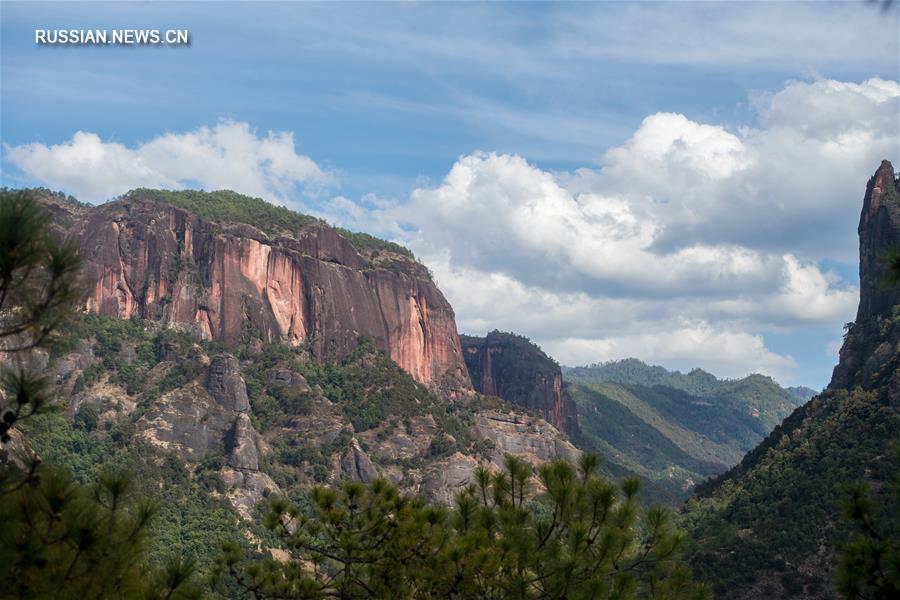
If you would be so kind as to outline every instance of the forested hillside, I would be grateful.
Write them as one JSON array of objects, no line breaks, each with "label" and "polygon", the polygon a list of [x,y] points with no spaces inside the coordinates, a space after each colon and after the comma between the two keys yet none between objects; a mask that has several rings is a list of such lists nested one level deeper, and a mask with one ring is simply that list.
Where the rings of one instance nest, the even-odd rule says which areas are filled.
[{"label": "forested hillside", "polygon": [[564,369],[567,388],[578,408],[581,445],[600,452],[611,465],[638,474],[652,483],[669,502],[679,502],[689,495],[694,485],[723,472],[735,464],[802,401],[797,395],[781,387],[768,376],[754,375],[735,380],[720,380],[698,368],[686,374],[648,365],[634,358],[600,365]]},{"label": "forested hillside", "polygon": [[[723,598],[789,597],[832,598],[838,587],[850,597],[892,598],[900,592],[900,577],[897,570],[898,506],[892,484],[900,471],[896,448],[900,441],[900,265],[895,259],[900,245],[900,187],[891,164],[885,161],[868,183],[860,219],[860,301],[856,320],[848,327],[830,387],[796,411],[732,470],[700,488],[684,512],[694,543],[692,563],[700,576],[714,583],[717,595]],[[856,531],[863,532],[853,558],[838,569],[838,559]]]}]

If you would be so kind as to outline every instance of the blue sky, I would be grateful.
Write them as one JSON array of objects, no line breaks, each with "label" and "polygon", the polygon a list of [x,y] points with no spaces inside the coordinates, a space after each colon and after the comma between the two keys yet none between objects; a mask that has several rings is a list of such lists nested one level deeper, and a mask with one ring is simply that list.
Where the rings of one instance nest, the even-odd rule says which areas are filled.
[{"label": "blue sky", "polygon": [[[822,387],[830,374],[841,325],[855,314],[855,227],[865,183],[883,157],[898,162],[898,10],[885,13],[866,3],[622,3],[564,4],[70,3],[2,2],[1,132],[3,185],[48,185],[96,203],[141,184],[234,188],[409,244],[432,269],[456,309],[461,331],[480,333],[495,326],[529,335],[564,364],[591,362],[632,355],[678,369],[700,366],[729,377],[762,370],[786,382]],[[131,28],[189,28],[191,47],[50,47],[34,45],[34,28]]]}]

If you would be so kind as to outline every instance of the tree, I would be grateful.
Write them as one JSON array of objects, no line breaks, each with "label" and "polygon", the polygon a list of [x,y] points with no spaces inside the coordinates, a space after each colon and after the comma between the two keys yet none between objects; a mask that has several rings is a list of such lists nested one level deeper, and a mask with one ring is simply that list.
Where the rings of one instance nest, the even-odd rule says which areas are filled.
[{"label": "tree", "polygon": [[106,473],[92,486],[77,485],[66,470],[58,467],[45,467],[25,484],[4,490],[0,503],[0,584],[4,597],[19,598],[190,598],[199,596],[199,590],[191,579],[193,568],[192,563],[175,560],[163,561],[163,566],[155,570],[148,567],[143,551],[152,520],[158,510],[152,500],[132,498],[132,479],[124,473]]},{"label": "tree", "polygon": [[885,287],[890,288],[900,286],[900,248],[895,248],[886,251],[882,257],[882,261],[886,268],[885,280],[884,283]]},{"label": "tree", "polygon": [[5,401],[0,406],[0,444],[10,441],[9,432],[19,420],[43,410],[46,406],[48,381],[28,366],[33,359],[30,352],[47,344],[72,312],[78,297],[77,277],[81,266],[81,260],[73,243],[59,241],[50,231],[48,213],[30,197],[30,192],[3,190],[0,194],[0,352],[13,362],[19,363],[15,369],[3,368],[2,382]]},{"label": "tree", "polygon": [[[201,594],[193,580],[193,564],[178,560],[165,561],[162,567],[152,568],[145,563],[144,544],[156,507],[152,501],[133,498],[131,478],[127,473],[104,473],[93,486],[78,485],[63,466],[42,465],[39,459],[26,455],[0,463],[0,592],[5,597],[28,598],[195,598]],[[0,447],[8,452],[14,428],[25,419],[53,407],[49,380],[36,372],[36,350],[47,345],[75,308],[79,294],[77,281],[81,260],[72,244],[59,241],[51,231],[48,213],[26,192],[0,191],[0,350],[6,363],[16,363],[15,368],[4,368],[2,376]]]},{"label": "tree", "polygon": [[473,483],[459,494],[453,508],[426,504],[403,495],[383,479],[368,485],[347,482],[342,489],[313,488],[310,507],[302,508],[281,498],[272,500],[265,524],[278,534],[291,560],[244,560],[236,546],[226,546],[217,569],[220,585],[236,583],[259,598],[564,598],[705,598],[706,590],[693,582],[689,570],[677,559],[683,537],[673,528],[669,511],[655,506],[642,513],[638,503],[639,480],[632,478],[615,485],[597,474],[597,457],[584,454],[577,468],[561,460],[540,467],[535,485],[529,465],[509,455],[503,472],[494,474],[483,468],[476,470]]},{"label": "tree", "polygon": [[859,599],[885,600],[900,597],[900,508],[900,442],[891,448],[894,470],[894,480],[887,483],[879,496],[874,493],[869,484],[859,481],[846,485],[845,492],[844,515],[856,530],[854,537],[843,547],[839,561],[837,575],[838,591],[847,598]]}]

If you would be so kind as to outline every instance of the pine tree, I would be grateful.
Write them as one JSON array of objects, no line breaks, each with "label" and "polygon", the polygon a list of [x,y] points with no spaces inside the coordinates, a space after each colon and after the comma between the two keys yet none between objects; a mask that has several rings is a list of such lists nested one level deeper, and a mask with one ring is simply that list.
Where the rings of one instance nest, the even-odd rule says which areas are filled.
[{"label": "pine tree", "polygon": [[78,485],[63,465],[43,465],[39,459],[23,451],[27,445],[18,437],[19,455],[9,451],[17,427],[25,419],[55,407],[49,380],[36,371],[36,351],[48,345],[72,313],[79,297],[77,277],[82,262],[72,244],[58,241],[51,231],[48,213],[26,192],[0,191],[0,352],[4,363],[0,396],[0,447],[7,456],[0,464],[0,596],[14,598],[72,598],[77,600],[116,598],[199,598],[191,563],[178,560],[164,561],[161,567],[149,566],[143,549],[156,508],[154,502],[133,497],[131,476],[126,473],[104,473],[93,486]]},{"label": "pine tree", "polygon": [[3,190],[0,194],[0,353],[4,355],[2,377],[4,402],[0,406],[0,443],[10,442],[10,432],[19,421],[47,408],[47,379],[35,371],[33,351],[46,345],[71,314],[78,297],[77,277],[81,266],[81,260],[73,244],[60,241],[50,233],[48,213],[31,198],[29,192]]},{"label": "pine tree", "polygon": [[868,483],[859,481],[846,485],[846,497],[844,508],[845,517],[852,523],[856,531],[854,537],[843,547],[839,561],[837,575],[837,590],[846,598],[858,599],[887,600],[900,597],[900,507],[900,442],[891,448],[894,472],[894,480],[888,482],[877,495]]},{"label": "pine tree", "polygon": [[405,496],[383,479],[369,485],[346,483],[342,489],[313,488],[310,507],[304,509],[281,498],[271,500],[266,525],[280,536],[292,560],[245,560],[236,546],[226,546],[217,569],[218,585],[237,584],[260,598],[495,598],[500,599],[703,598],[707,594],[677,557],[684,538],[673,527],[670,512],[657,506],[642,512],[638,503],[639,480],[629,478],[617,485],[598,475],[596,456],[584,455],[577,468],[561,460],[541,466],[534,481],[530,465],[508,455],[504,471],[495,474],[482,467],[474,473],[474,482],[456,497],[455,507],[429,505]]}]

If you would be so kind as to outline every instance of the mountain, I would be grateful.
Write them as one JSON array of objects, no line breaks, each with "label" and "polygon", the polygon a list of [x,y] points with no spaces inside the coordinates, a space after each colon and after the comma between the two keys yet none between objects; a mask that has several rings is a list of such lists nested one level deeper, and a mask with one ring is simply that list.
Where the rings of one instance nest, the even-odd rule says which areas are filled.
[{"label": "mountain", "polygon": [[563,385],[562,375],[559,365],[537,346],[524,337],[494,330],[485,337],[460,336],[465,362],[474,387],[479,393],[498,397],[541,415],[560,430],[575,438],[578,434],[578,421],[575,404]]},{"label": "mountain", "polygon": [[188,331],[201,338],[234,345],[252,339],[306,346],[317,359],[338,360],[351,353],[359,336],[368,336],[420,384],[447,389],[470,389],[456,329],[453,310],[431,279],[426,268],[401,247],[365,236],[347,237],[321,221],[229,192],[168,192],[137,189],[120,199],[94,208],[76,207],[68,217],[75,222],[68,232],[78,240],[87,262],[85,277],[88,310],[108,316],[149,319],[171,328]]},{"label": "mountain", "polygon": [[752,375],[736,380],[720,380],[705,371],[695,369],[686,374],[649,365],[632,358],[598,365],[564,369],[566,388],[576,404],[580,431],[579,443],[582,447],[600,452],[607,463],[639,475],[651,483],[661,498],[674,503],[685,499],[697,483],[726,471],[770,432],[772,428],[803,401],[765,375]]},{"label": "mountain", "polygon": [[723,406],[753,416],[761,424],[763,432],[767,433],[799,404],[798,400],[808,400],[816,393],[808,388],[783,388],[767,375],[752,374],[740,379],[722,380],[701,369],[694,369],[685,374],[678,371],[670,371],[660,366],[650,366],[637,359],[630,358],[597,365],[564,369],[564,376],[567,381],[585,384],[594,383],[616,383],[628,386],[638,386],[681,391],[699,399],[698,405],[711,401],[718,406]]},{"label": "mountain", "polygon": [[888,493],[886,483],[899,472],[900,465],[891,464],[890,445],[900,442],[900,287],[889,282],[886,256],[900,248],[900,186],[891,164],[885,160],[867,184],[858,230],[860,239],[860,302],[855,322],[849,326],[831,382],[825,391],[795,411],[733,469],[711,482],[698,487],[697,494],[688,504],[683,515],[693,541],[692,564],[700,577],[714,583],[717,596],[724,598],[767,598],[772,597],[833,598],[836,555],[851,529],[842,517],[843,485],[856,480],[867,481],[882,497]]},{"label": "mountain", "polygon": [[794,386],[785,388],[787,392],[799,400],[805,402],[809,400],[817,394],[817,392],[811,388],[803,386]]},{"label": "mountain", "polygon": [[506,452],[535,464],[561,457],[574,461],[580,453],[553,425],[517,406],[472,390],[451,308],[423,266],[404,248],[372,237],[336,229],[316,219],[230,192],[169,192],[138,189],[113,202],[92,208],[39,190],[35,194],[52,215],[54,227],[78,243],[85,258],[83,312],[68,325],[40,366],[56,384],[61,413],[36,418],[22,429],[30,445],[44,460],[70,465],[79,481],[89,481],[109,466],[125,464],[142,476],[147,491],[165,489],[167,501],[195,515],[221,515],[214,524],[192,516],[189,523],[174,515],[164,538],[207,561],[217,548],[203,546],[202,536],[222,533],[238,522],[255,536],[254,517],[263,498],[273,492],[303,499],[311,484],[388,478],[407,494],[446,504],[470,481],[478,464],[501,470]]},{"label": "mountain", "polygon": [[768,434],[772,428],[804,400],[805,389],[790,393],[767,376],[753,375],[737,380],[721,380],[697,368],[686,375],[631,359],[586,367],[562,368],[527,338],[511,333],[492,331],[486,337],[460,336],[463,354],[474,387],[479,393],[495,396],[540,415],[568,435],[579,447],[601,453],[607,472],[617,476],[636,474],[645,480],[646,493],[655,500],[676,504],[686,499],[695,484],[726,471]]}]

